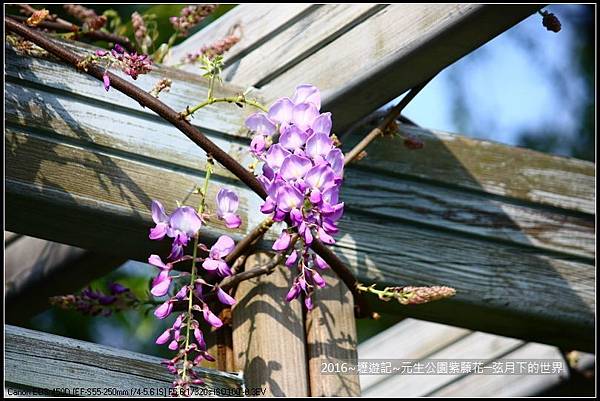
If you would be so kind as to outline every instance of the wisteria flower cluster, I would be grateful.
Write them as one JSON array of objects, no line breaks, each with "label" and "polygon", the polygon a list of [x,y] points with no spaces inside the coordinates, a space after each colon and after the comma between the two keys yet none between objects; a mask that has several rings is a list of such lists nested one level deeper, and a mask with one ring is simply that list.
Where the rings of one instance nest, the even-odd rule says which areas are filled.
[{"label": "wisteria flower cluster", "polygon": [[[153,200],[152,205],[152,216],[155,226],[150,229],[149,238],[153,240],[161,240],[167,237],[172,240],[171,251],[164,262],[159,255],[154,254],[149,257],[148,262],[160,270],[152,282],[151,294],[158,297],[169,296],[153,313],[159,319],[165,319],[173,313],[177,304],[193,305],[187,312],[179,313],[171,327],[165,330],[156,340],[156,345],[168,344],[169,349],[177,352],[176,356],[165,363],[169,371],[177,376],[174,386],[184,390],[192,384],[202,384],[202,380],[193,372],[193,367],[198,366],[202,360],[214,361],[214,357],[208,353],[203,333],[194,313],[201,313],[202,319],[212,327],[219,328],[224,324],[211,309],[205,299],[206,295],[213,292],[222,304],[230,306],[235,304],[236,300],[216,285],[211,284],[195,273],[195,268],[192,268],[191,278],[189,273],[172,274],[175,264],[191,260],[193,264],[200,261],[205,272],[221,277],[229,276],[233,273],[224,259],[235,247],[233,239],[226,235],[220,236],[210,249],[205,245],[197,241],[200,229],[211,215],[200,212],[189,206],[179,206],[169,216],[159,201]],[[236,213],[240,201],[233,191],[223,188],[218,193],[216,198],[217,204],[216,217],[224,222],[228,228],[237,228],[242,224],[241,218]],[[195,248],[191,256],[185,254],[185,249],[193,239]],[[180,277],[188,280],[180,286],[174,284]],[[203,257],[197,256],[197,251],[202,251],[207,255]],[[174,295],[168,295],[172,287]]]},{"label": "wisteria flower cluster", "polygon": [[103,15],[98,16],[94,10],[84,7],[80,5],[72,4],[67,4],[62,7],[66,10],[65,11],[79,20],[83,22],[83,31],[94,30],[98,30],[102,28],[107,22],[107,18]]},{"label": "wisteria flower cluster", "polygon": [[170,18],[170,21],[176,31],[178,31],[181,36],[187,36],[189,30],[198,24],[209,15],[217,8],[218,4],[199,4],[197,5],[192,5],[184,7],[181,11],[179,16],[174,16]]},{"label": "wisteria flower cluster", "polygon": [[102,50],[96,50],[95,57],[98,60],[103,60],[107,65],[107,69],[103,77],[104,88],[107,92],[110,88],[110,79],[108,75],[108,67],[115,65],[122,69],[122,71],[133,79],[136,80],[139,75],[149,73],[152,69],[152,60],[147,54],[128,53],[120,44],[115,44],[114,48],[110,51]]},{"label": "wisteria flower cluster", "polygon": [[[335,244],[334,236],[338,231],[337,222],[343,214],[344,203],[339,201],[340,186],[343,180],[344,156],[340,149],[335,146],[331,132],[332,124],[331,113],[320,113],[321,101],[319,89],[314,86],[306,84],[298,86],[292,98],[285,97],[276,101],[266,113],[258,112],[251,115],[246,119],[246,126],[255,134],[251,143],[251,152],[263,162],[262,173],[257,177],[269,195],[260,210],[266,214],[273,214],[273,221],[288,221],[288,226],[274,243],[271,249],[288,254],[285,263],[288,267],[298,265],[299,272],[286,298],[287,302],[297,298],[303,291],[306,308],[313,309],[311,295],[315,287],[323,287],[326,283],[317,270],[329,268],[324,260],[309,249],[315,237],[326,244]],[[300,241],[294,243],[293,238],[296,233]]]},{"label": "wisteria flower cluster", "polygon": [[236,34],[230,34],[225,37],[209,45],[205,45],[196,51],[189,53],[182,59],[182,63],[188,63],[192,64],[198,61],[202,56],[206,56],[210,59],[223,54],[232,48],[242,38]]},{"label": "wisteria flower cluster", "polygon": [[89,287],[85,288],[78,294],[72,294],[61,296],[54,296],[49,299],[50,304],[65,309],[73,309],[84,314],[94,316],[108,316],[115,312],[125,310],[136,307],[141,302],[128,288],[118,283],[111,283],[109,286],[109,294],[98,290],[93,290]]}]

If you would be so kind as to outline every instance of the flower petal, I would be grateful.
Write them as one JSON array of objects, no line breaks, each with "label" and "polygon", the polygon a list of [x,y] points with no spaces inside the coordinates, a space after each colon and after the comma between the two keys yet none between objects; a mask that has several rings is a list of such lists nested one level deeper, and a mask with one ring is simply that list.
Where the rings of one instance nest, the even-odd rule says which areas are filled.
[{"label": "flower petal", "polygon": [[293,124],[295,125],[301,130],[305,131],[309,129],[314,121],[319,115],[318,109],[311,103],[302,103],[294,105]]},{"label": "flower petal", "polygon": [[289,98],[285,97],[280,99],[273,104],[270,108],[268,113],[268,117],[270,120],[280,124],[285,124],[289,123],[292,119],[293,115],[293,110],[294,104]]},{"label": "flower petal", "polygon": [[221,235],[215,243],[211,248],[211,258],[215,259],[222,258],[226,256],[235,248],[235,244],[234,240],[230,237],[226,235]]},{"label": "flower petal", "polygon": [[224,216],[224,218],[225,224],[227,228],[234,229],[241,227],[242,221],[240,216],[233,213],[229,213]]},{"label": "flower petal", "polygon": [[291,238],[290,234],[286,231],[284,230],[279,237],[274,243],[272,247],[273,250],[277,251],[281,251],[286,250],[290,246]]},{"label": "flower petal", "polygon": [[158,201],[157,200],[153,200],[151,205],[152,217],[153,221],[157,224],[162,223],[167,223],[169,219],[164,210],[164,208],[162,204]]},{"label": "flower petal", "polygon": [[159,274],[153,281],[152,285],[151,294],[157,297],[164,296],[168,291],[172,280],[169,276],[169,270],[162,270]]},{"label": "flower petal", "polygon": [[274,134],[276,130],[276,125],[268,118],[266,114],[258,112],[252,114],[248,116],[245,122],[246,125],[251,131],[261,135],[269,136]]},{"label": "flower petal", "polygon": [[332,113],[329,112],[321,114],[316,118],[315,118],[311,125],[311,127],[314,133],[330,135],[331,130],[332,126],[331,114]]},{"label": "flower petal", "polygon": [[169,316],[172,310],[173,306],[172,302],[171,300],[167,300],[166,302],[161,305],[154,311],[154,315],[159,319],[163,319]]},{"label": "flower petal", "polygon": [[203,309],[203,314],[205,321],[215,328],[220,328],[223,324],[221,320],[205,305]]},{"label": "flower petal", "polygon": [[284,147],[288,149],[293,150],[297,149],[303,146],[307,140],[308,136],[305,131],[302,130],[295,125],[291,125],[284,130],[279,139],[279,143]]},{"label": "flower petal", "polygon": [[233,305],[238,302],[226,292],[220,288],[217,288],[217,296],[219,300],[222,304],[229,305]]},{"label": "flower petal", "polygon": [[161,269],[169,269],[169,266],[164,264],[159,256],[155,254],[152,254],[148,259],[148,263],[155,266],[160,268]]},{"label": "flower petal", "polygon": [[171,335],[171,329],[168,329],[164,332],[156,339],[155,343],[159,345],[165,344],[170,339]]},{"label": "flower petal", "polygon": [[306,102],[311,103],[315,105],[318,110],[321,106],[321,101],[320,92],[318,88],[312,85],[308,84],[302,84],[296,87],[295,95],[292,97],[292,101],[295,104]]}]

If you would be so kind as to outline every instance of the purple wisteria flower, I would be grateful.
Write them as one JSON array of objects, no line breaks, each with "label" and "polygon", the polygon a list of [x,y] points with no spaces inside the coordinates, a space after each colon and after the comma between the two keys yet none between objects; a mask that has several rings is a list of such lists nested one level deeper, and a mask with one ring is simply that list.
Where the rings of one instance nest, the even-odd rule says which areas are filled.
[{"label": "purple wisteria flower", "polygon": [[[231,275],[231,271],[224,259],[235,247],[233,239],[225,235],[220,236],[210,249],[204,244],[199,243],[192,256],[184,254],[184,248],[192,238],[197,238],[198,233],[204,222],[195,209],[187,206],[178,207],[169,216],[160,201],[152,201],[152,219],[156,225],[150,229],[149,239],[160,240],[168,237],[173,239],[171,252],[165,263],[159,255],[153,254],[148,258],[148,263],[158,268],[159,272],[152,281],[150,293],[157,297],[169,296],[154,311],[155,317],[164,321],[178,309],[176,305],[192,305],[186,313],[179,313],[172,325],[156,338],[156,345],[166,345],[171,351],[177,351],[177,355],[164,363],[169,371],[178,377],[173,384],[185,388],[191,384],[201,384],[202,381],[191,368],[197,366],[204,360],[215,361],[214,357],[207,352],[207,346],[197,318],[199,316],[211,326],[217,328],[222,327],[224,323],[210,308],[206,300],[207,294],[216,295],[215,299],[224,305],[231,306],[237,301],[223,289],[206,281],[200,277],[200,272],[194,269],[192,274],[181,272],[175,275],[170,275],[175,264],[185,261],[202,262],[203,270],[215,272],[222,276]],[[217,195],[217,216],[225,221],[228,227],[238,227],[242,220],[235,214],[239,201],[237,195],[231,191],[223,189]],[[126,290],[115,286],[111,291],[117,294]],[[200,257],[198,252],[208,252],[207,258]],[[185,285],[180,285],[180,277],[188,280]],[[113,301],[99,299],[99,303]],[[90,292],[91,296],[98,298],[97,294]],[[185,365],[186,374],[181,374]]]},{"label": "purple wisteria flower", "polygon": [[[314,287],[322,287],[325,283],[314,267],[321,269],[329,267],[322,259],[310,251],[309,247],[316,237],[325,244],[335,244],[334,236],[338,231],[337,222],[343,214],[344,203],[339,201],[339,190],[343,180],[344,156],[340,149],[336,147],[331,136],[332,122],[331,113],[320,113],[321,101],[319,89],[309,84],[299,85],[291,98],[284,97],[276,101],[266,113],[254,113],[246,119],[246,127],[255,134],[251,146],[251,151],[263,164],[262,173],[257,177],[265,189],[268,195],[260,210],[266,214],[272,214],[275,221],[287,221],[290,227],[284,230],[273,245],[273,250],[290,253],[285,262],[287,266],[298,265],[300,272],[286,298],[289,302],[304,292],[306,308],[312,309],[310,297]],[[295,249],[293,234],[298,234],[301,245],[299,250]]]},{"label": "purple wisteria flower", "polygon": [[153,200],[151,208],[152,210],[152,218],[156,226],[150,230],[149,238],[153,240],[161,240],[166,236],[173,238],[172,249],[168,259],[173,260],[180,259],[183,255],[183,249],[188,243],[190,239],[196,236],[203,223],[201,218],[194,209],[188,206],[179,207],[169,216],[166,214],[163,206],[159,201]]},{"label": "purple wisteria flower", "polygon": [[[112,50],[108,51],[99,49],[95,51],[95,57],[98,59],[104,60],[108,66],[115,65],[119,67],[125,74],[129,75],[132,79],[136,80],[139,75],[149,73],[152,69],[152,61],[149,55],[145,54],[139,54],[135,52],[131,53],[127,52],[121,45],[115,44]],[[107,71],[103,75],[103,86],[107,92],[110,88],[110,78]]]},{"label": "purple wisteria flower", "polygon": [[221,188],[216,197],[217,205],[217,217],[225,222],[226,227],[234,229],[240,227],[242,222],[240,216],[236,214],[239,204],[239,199],[237,195],[234,191],[223,188]]},{"label": "purple wisteria flower", "polygon": [[224,234],[218,238],[216,243],[211,247],[208,258],[206,258],[202,265],[205,270],[212,271],[217,271],[222,276],[227,276],[231,275],[231,271],[228,265],[223,259],[226,256],[234,249],[235,245],[234,240]]}]

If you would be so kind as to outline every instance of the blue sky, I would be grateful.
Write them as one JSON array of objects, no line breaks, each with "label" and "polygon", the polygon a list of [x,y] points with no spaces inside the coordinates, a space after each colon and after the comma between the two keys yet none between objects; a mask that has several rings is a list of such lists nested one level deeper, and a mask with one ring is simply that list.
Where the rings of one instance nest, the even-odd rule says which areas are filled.
[{"label": "blue sky", "polygon": [[[531,16],[478,49],[454,63],[435,77],[409,105],[403,114],[422,126],[500,142],[516,146],[518,133],[525,129],[542,130],[544,126],[558,127],[566,135],[575,135],[576,124],[573,113],[579,105],[577,99],[582,95],[584,82],[576,73],[575,68],[568,55],[575,38],[571,19],[561,18],[562,28],[558,33],[547,31],[542,25],[542,17],[538,14]],[[468,94],[466,102],[471,114],[477,116],[468,127],[460,127],[453,117],[452,104],[452,80],[459,80]],[[559,16],[572,12],[581,5],[552,5],[544,9]],[[557,81],[549,70],[562,74],[568,79],[569,85],[557,85]]]}]

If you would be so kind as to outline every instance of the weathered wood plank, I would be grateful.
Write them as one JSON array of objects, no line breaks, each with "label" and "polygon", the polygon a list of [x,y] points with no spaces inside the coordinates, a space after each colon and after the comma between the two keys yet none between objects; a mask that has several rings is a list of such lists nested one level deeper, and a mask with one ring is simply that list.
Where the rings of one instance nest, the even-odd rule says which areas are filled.
[{"label": "weathered wood plank", "polygon": [[20,234],[7,231],[4,231],[4,246],[6,247],[8,246],[15,241],[19,239],[22,235]]},{"label": "weathered wood plank", "polygon": [[[471,331],[461,328],[407,318],[360,344],[357,349],[359,359],[424,359],[472,333]],[[388,375],[363,375],[360,380],[362,392],[366,391],[389,377]]]},{"label": "weathered wood plank", "polygon": [[[406,316],[418,317],[464,327],[497,333],[512,337],[536,339],[540,342],[559,344],[563,341],[572,342],[574,348],[589,351],[592,347],[595,317],[595,265],[571,260],[567,257],[552,257],[535,250],[521,249],[508,245],[469,238],[462,238],[450,233],[410,226],[381,217],[349,214],[340,222],[341,237],[334,247],[335,251],[364,284],[376,282],[382,285],[448,285],[456,288],[457,294],[451,300],[405,307],[392,303],[379,303],[376,309],[394,310]],[[569,331],[569,338],[564,337],[565,330]]]},{"label": "weathered wood plank", "polygon": [[[556,156],[521,148],[510,147],[494,142],[479,140],[435,130],[424,129],[402,124],[399,131],[415,136],[424,142],[424,147],[417,151],[410,151],[403,148],[401,141],[391,138],[381,138],[371,144],[366,150],[369,156],[353,165],[385,175],[408,177],[414,180],[433,181],[434,184],[461,188],[472,191],[489,193],[512,199],[595,215],[595,164],[586,161]],[[357,132],[352,137],[344,138],[344,147],[349,148],[363,136],[365,132]]]},{"label": "weathered wood plank", "polygon": [[[291,24],[317,9],[319,5],[303,4],[249,4],[247,5],[239,5],[203,29],[173,48],[164,61],[164,65],[175,65],[180,63],[182,58],[187,54],[198,50],[204,45],[208,45],[222,39],[230,33],[233,26],[237,24],[241,26],[242,34],[240,41],[229,50],[224,56],[224,60],[227,65],[241,58],[261,44],[267,41]],[[182,65],[181,69],[197,72],[199,67],[193,65]]]},{"label": "weathered wood plank", "polygon": [[[398,177],[390,177],[372,170],[360,167],[356,169],[347,169],[342,196],[347,205],[347,210],[366,211],[381,216],[479,236],[483,238],[505,241],[533,248],[545,249],[590,259],[595,259],[595,226],[593,216],[573,216],[553,209],[541,208],[537,205],[514,202],[506,198],[489,197],[481,194]],[[433,160],[429,154],[423,154],[423,160]],[[521,150],[515,150],[516,155]]]},{"label": "weathered wood plank", "polygon": [[393,99],[405,91],[429,78],[447,66],[538,10],[541,5],[416,4],[397,4],[390,5],[328,45],[323,47],[292,68],[262,87],[270,100],[292,92],[297,83],[311,83],[319,87],[323,94],[323,108],[334,113],[334,128],[338,131],[344,131],[352,123]]},{"label": "weathered wood plank", "polygon": [[25,236],[21,237],[5,249],[5,291],[6,321],[13,323],[24,323],[31,317],[49,307],[48,297],[65,294],[74,289],[82,287],[94,279],[104,275],[126,262],[126,259],[110,254],[91,252],[75,247]]},{"label": "weathered wood plank", "polygon": [[[382,216],[347,213],[341,223],[342,233],[336,251],[349,265],[363,282],[378,282],[383,285],[418,284],[448,284],[458,289],[457,300],[489,312],[484,314],[460,314],[458,324],[480,324],[490,330],[509,335],[533,335],[551,341],[588,341],[593,334],[594,267],[568,258],[546,255],[535,249],[522,249],[509,245],[461,237],[449,233],[406,225]],[[170,170],[127,159],[89,151],[75,146],[56,143],[9,129],[6,134],[7,146],[7,228],[29,230],[26,234],[41,237],[50,235],[60,242],[103,251],[121,252],[129,257],[144,260],[150,251],[157,251],[157,244],[147,239],[147,231],[151,224],[148,206],[153,198],[164,200],[168,209],[174,207],[174,199],[184,199],[200,179],[198,175]],[[250,207],[249,195],[240,190],[242,197],[240,211],[246,222]],[[527,331],[517,325],[515,320],[503,321],[497,319],[498,313],[513,314],[517,321],[528,325]],[[565,339],[563,330],[573,324],[580,328],[578,335]],[[536,327],[530,318],[532,314],[546,321],[562,323]],[[217,223],[216,230],[207,230],[207,238],[215,238],[222,229]],[[97,228],[84,236],[80,235],[81,228],[89,225]],[[209,208],[214,209],[214,187],[209,194]],[[372,232],[386,233],[384,242]],[[245,223],[238,232],[242,233],[249,228]],[[194,194],[189,200],[193,205],[197,200]],[[121,245],[119,249],[114,249],[115,242]]]},{"label": "weathered wood plank", "polygon": [[351,293],[341,280],[330,269],[321,273],[327,284],[323,289],[316,290],[313,295],[314,309],[306,312],[306,318],[305,322],[306,330],[308,369],[311,397],[318,397],[337,396],[352,397],[360,396],[361,389],[358,375],[330,374],[332,375],[322,375],[322,364],[339,360],[352,361],[357,362],[357,338],[354,311],[354,305]]},{"label": "weathered wood plank", "polygon": [[[478,332],[469,335],[453,344],[429,356],[430,359],[455,359],[460,358],[494,360],[515,349],[524,343],[518,340]],[[464,375],[431,375],[390,375],[384,380],[364,391],[364,396],[371,397],[381,397],[395,395],[401,395],[405,397],[414,397],[423,396],[451,382]]]},{"label": "weathered wood plank", "polygon": [[280,33],[228,67],[223,71],[227,81],[242,86],[251,86],[260,87],[309,56],[317,50],[329,43],[364,21],[386,5],[372,4],[324,4],[317,8],[314,12],[307,14],[303,18]]},{"label": "weathered wood plank", "polygon": [[[433,381],[426,381],[417,393],[406,394],[416,396],[458,397],[487,396],[534,396],[567,378],[568,373],[560,351],[556,347],[535,343],[525,343],[518,346],[512,351],[491,360],[486,366],[492,366],[497,362],[511,360],[537,360],[544,359],[562,362],[562,372],[542,375],[537,374],[519,375],[485,375],[469,373],[447,380],[437,381],[442,377],[433,375]],[[406,359],[420,360],[424,363],[426,359],[447,358],[454,360],[480,358],[472,355],[472,349],[469,345],[471,332],[455,327],[411,319],[407,319],[378,334],[358,346],[359,359]],[[400,380],[409,381],[415,376],[406,376],[403,380],[389,375],[362,375],[361,380],[361,387],[364,392],[374,391],[381,395],[399,395],[392,390]],[[592,354],[582,353],[578,368],[585,369],[593,365],[595,359]],[[514,339],[486,336],[483,341],[495,340],[496,347],[504,348],[506,344],[514,343]],[[490,351],[495,352],[493,346]]]},{"label": "weathered wood plank", "polygon": [[[475,375],[471,374],[455,382],[446,385],[432,392],[426,396],[445,397],[462,397],[466,396],[475,397],[512,397],[535,396],[568,378],[568,372],[566,368],[562,373],[550,375]],[[529,343],[502,357],[502,359],[518,359],[522,360],[533,359],[544,359],[563,360],[562,354],[557,348],[542,344]]]},{"label": "weathered wood plank", "polygon": [[[589,348],[593,337],[594,266],[584,252],[589,252],[589,229],[593,216],[569,210],[590,201],[590,191],[578,189],[594,181],[591,164],[551,157],[544,159],[537,153],[520,154],[524,169],[542,170],[543,179],[515,179],[490,170],[503,168],[492,156],[495,151],[512,160],[509,147],[453,137],[437,148],[439,133],[427,139],[424,150],[410,153],[384,139],[371,145],[386,147],[372,152],[370,157],[347,169],[348,211],[342,222],[342,236],[336,249],[363,282],[384,285],[419,284],[447,284],[458,288],[457,299],[395,311],[512,336]],[[59,81],[76,82],[78,74],[63,67],[60,79],[44,74],[41,64],[35,74],[27,71],[29,64],[48,62],[25,57],[20,68],[12,67],[6,98],[6,221],[8,230],[94,250],[120,253],[132,259],[145,260],[149,252],[165,251],[146,237],[152,224],[149,213],[150,199],[159,199],[171,210],[177,200],[185,199],[201,179],[205,155],[177,131],[146,112],[130,112],[110,104],[119,100],[93,97],[106,96],[102,88],[82,83],[84,89],[75,96],[67,95],[73,88],[60,89]],[[554,239],[552,230],[540,235],[529,232],[519,239],[517,230],[492,232],[481,228],[477,218],[452,218],[459,204],[468,201],[481,215],[494,211],[499,222],[515,221],[514,227],[542,227],[550,222],[556,227],[563,209],[567,208],[562,229],[574,234],[571,250],[563,235]],[[258,197],[241,188],[220,168],[215,181],[237,187],[241,198],[240,211],[246,223],[233,235],[238,238],[260,220]],[[352,184],[353,176],[379,184],[386,177],[390,187],[415,191],[415,204],[427,206],[426,218],[420,217],[408,201],[398,202],[391,196],[377,196],[370,187]],[[235,136],[236,125],[229,121],[226,127],[207,131],[212,139],[244,163],[248,160],[243,137]],[[519,198],[529,183],[538,191],[554,187],[567,200],[550,208],[535,206],[544,200]],[[488,168],[481,173],[476,160],[458,151],[463,140]],[[430,198],[431,194],[457,196],[444,209]],[[206,234],[208,241],[223,232],[220,223],[212,222]],[[560,179],[560,169],[580,178],[576,187]],[[8,52],[7,65],[16,65],[14,53]],[[556,248],[550,253],[541,248],[544,241]],[[503,181],[514,192],[498,192]],[[577,327],[576,335],[565,335],[570,326]],[[213,208],[214,187],[209,195],[209,208]],[[189,196],[189,204],[197,203],[197,195]],[[81,227],[95,228],[81,235]],[[420,180],[427,183],[415,190]],[[189,87],[203,87],[192,82]],[[462,165],[468,166],[460,176]],[[552,163],[560,166],[552,171]],[[481,196],[479,203],[473,196]]]},{"label": "weathered wood plank", "polygon": [[[5,77],[9,81],[17,80],[20,86],[25,82],[44,86],[44,90],[49,90],[54,94],[66,93],[77,98],[84,98],[96,107],[111,111],[139,115],[147,119],[159,121],[165,126],[169,126],[152,111],[141,107],[140,104],[116,90],[104,91],[100,82],[86,74],[75,72],[72,67],[49,58],[21,56],[15,54],[14,50],[7,44],[6,53]],[[151,73],[139,76],[135,83],[141,89],[150,90],[159,79],[166,77],[173,81],[170,91],[161,93],[160,99],[173,109],[183,111],[186,107],[195,105],[206,99],[208,88],[207,80],[199,75],[154,65]],[[224,103],[217,103],[198,110],[190,122],[204,131],[226,133],[231,136],[237,136],[248,139],[247,129],[241,129],[246,114],[254,111],[240,112],[239,108]],[[215,96],[230,96],[241,93],[243,89],[230,84],[215,85]],[[65,41],[61,43],[70,50],[81,55],[91,55],[96,48],[82,44]],[[131,80],[119,71],[111,71],[129,80]],[[253,93],[252,96],[261,98],[259,94]]]},{"label": "weathered wood plank", "polygon": [[[308,372],[306,356],[306,337],[303,318],[302,305],[298,302],[286,303],[285,298],[293,279],[289,269],[280,264],[272,274],[245,281],[239,284],[235,294],[238,302],[232,308],[233,348],[236,368],[243,371],[247,388],[261,388],[266,390],[264,396],[309,396]],[[249,256],[246,262],[246,270],[268,263],[271,258],[267,253],[258,253]]]},{"label": "weathered wood plank", "polygon": [[[80,395],[97,396],[167,396],[173,377],[160,363],[160,358],[72,339],[9,325],[5,325],[5,379],[7,383],[47,390],[64,389],[72,391],[78,389],[85,391]],[[238,375],[201,368],[196,371],[205,382],[208,389],[218,390],[234,395],[242,389],[243,381]],[[94,389],[98,389],[99,393],[93,393]]]},{"label": "weathered wood plank", "polygon": [[[409,172],[417,178],[421,171],[431,180],[440,170],[445,172],[440,181],[450,175],[441,166],[452,165],[457,173],[462,172],[464,181],[452,176],[461,185],[474,187],[475,183],[466,181],[466,173],[460,164],[462,153],[456,157],[460,161],[443,160],[453,158],[430,138],[419,159],[413,153],[399,149],[393,154],[380,144],[372,145],[382,149],[373,160],[361,162],[358,169],[348,169],[343,195],[350,207],[362,210],[372,210],[383,215],[518,243],[589,258],[593,258],[595,252],[593,219],[579,216],[567,216],[556,211],[540,209],[533,204],[525,205],[511,203],[504,199],[484,199],[478,194],[405,179],[404,174],[412,160],[414,169]],[[72,99],[67,94],[56,94],[7,82],[6,86],[10,93],[5,106],[8,122],[27,126],[28,130],[51,130],[45,134],[54,137],[61,135],[84,146],[109,148],[113,151],[126,152],[130,158],[143,158],[150,163],[159,158],[171,164],[196,170],[206,161],[205,153],[196,146],[189,147],[191,142],[176,130],[157,121],[151,122],[144,116],[117,110],[110,113],[111,124],[106,124],[108,115],[95,104]],[[524,169],[538,165],[560,165],[573,166],[559,159],[531,152],[521,155],[519,149],[509,153],[508,148],[498,145],[487,153],[488,143],[470,143],[474,153],[479,152],[479,159],[469,159],[473,171],[478,167],[485,171],[497,169],[493,165],[486,169],[476,162],[489,160],[488,155],[500,153],[509,157],[518,157]],[[210,138],[236,156],[242,163],[249,164],[252,160],[245,145],[239,142],[229,142],[214,134]],[[566,192],[576,187],[555,172],[551,182],[556,191]],[[526,189],[526,183],[517,176],[509,178],[507,186]],[[592,166],[581,166],[588,184],[594,179]],[[440,134],[431,138],[445,137],[445,142],[460,141],[464,139]],[[232,174],[218,167],[216,173],[224,177],[233,178]],[[373,188],[378,190],[376,194],[365,198],[365,192],[372,193]],[[435,160],[436,166],[426,166],[427,160]],[[549,183],[542,180],[535,186],[540,187]],[[421,136],[426,137],[428,131],[420,130]],[[387,169],[377,176],[380,166]],[[386,173],[395,175],[394,179],[386,177]],[[503,179],[497,172],[495,177],[488,178]],[[382,139],[388,146],[394,145]],[[365,173],[363,166],[370,169]]]}]

